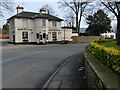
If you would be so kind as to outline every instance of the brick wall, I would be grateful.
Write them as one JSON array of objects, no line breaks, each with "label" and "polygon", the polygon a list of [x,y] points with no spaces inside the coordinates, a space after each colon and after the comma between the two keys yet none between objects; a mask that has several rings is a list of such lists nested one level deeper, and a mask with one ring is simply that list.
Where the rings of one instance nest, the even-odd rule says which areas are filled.
[{"label": "brick wall", "polygon": [[9,39],[9,35],[5,34],[7,35],[0,35],[0,39]]},{"label": "brick wall", "polygon": [[74,43],[86,43],[93,40],[97,40],[101,38],[101,36],[76,36],[72,37]]}]

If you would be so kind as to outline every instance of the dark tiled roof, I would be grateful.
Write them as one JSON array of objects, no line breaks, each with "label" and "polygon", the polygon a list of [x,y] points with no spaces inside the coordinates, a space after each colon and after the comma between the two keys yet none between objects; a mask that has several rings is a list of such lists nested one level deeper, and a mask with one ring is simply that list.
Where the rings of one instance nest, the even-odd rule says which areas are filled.
[{"label": "dark tiled roof", "polygon": [[19,18],[28,18],[32,19],[37,18],[44,18],[50,20],[52,20],[63,21],[63,20],[55,16],[53,16],[49,14],[36,13],[32,12],[24,12],[26,11],[22,12],[13,16],[8,19],[8,20],[14,17]]}]

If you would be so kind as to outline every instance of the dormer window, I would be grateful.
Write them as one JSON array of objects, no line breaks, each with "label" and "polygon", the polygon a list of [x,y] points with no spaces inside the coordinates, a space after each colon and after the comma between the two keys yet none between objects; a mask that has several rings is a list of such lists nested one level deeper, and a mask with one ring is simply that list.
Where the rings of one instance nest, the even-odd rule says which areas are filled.
[{"label": "dormer window", "polygon": [[42,26],[46,26],[46,20],[44,19],[42,19]]},{"label": "dormer window", "polygon": [[52,27],[56,27],[57,25],[56,21],[52,21]]}]

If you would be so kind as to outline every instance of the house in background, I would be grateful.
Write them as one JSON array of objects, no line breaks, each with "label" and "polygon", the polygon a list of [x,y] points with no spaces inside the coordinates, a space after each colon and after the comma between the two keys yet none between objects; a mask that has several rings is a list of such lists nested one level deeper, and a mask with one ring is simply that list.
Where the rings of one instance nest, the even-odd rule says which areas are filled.
[{"label": "house in background", "polygon": [[110,32],[107,31],[107,32],[100,35],[106,38],[109,38],[116,39],[116,33],[114,31]]},{"label": "house in background", "polygon": [[72,29],[69,29],[61,28],[61,21],[63,21],[63,20],[55,16],[51,15],[47,13],[46,14],[46,10],[45,8],[41,8],[39,12],[39,13],[32,12],[28,12],[24,11],[24,8],[18,6],[17,9],[17,14],[13,16],[8,19],[9,23],[9,41],[13,43],[38,43],[55,42],[61,42],[63,40],[72,41],[71,37],[73,36]]}]

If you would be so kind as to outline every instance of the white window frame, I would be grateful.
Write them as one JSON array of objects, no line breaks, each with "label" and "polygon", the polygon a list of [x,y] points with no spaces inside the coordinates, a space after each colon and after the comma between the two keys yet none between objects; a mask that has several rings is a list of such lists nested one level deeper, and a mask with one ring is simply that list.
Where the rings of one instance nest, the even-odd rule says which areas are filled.
[{"label": "white window frame", "polygon": [[52,32],[52,36],[53,40],[57,40],[57,32]]},{"label": "white window frame", "polygon": [[22,26],[26,28],[27,26],[28,28],[28,19],[22,19]]},{"label": "white window frame", "polygon": [[42,26],[44,26],[45,28],[46,24],[46,19],[42,19]]},{"label": "white window frame", "polygon": [[57,27],[57,21],[52,21],[52,27]]},{"label": "white window frame", "polygon": [[22,39],[24,40],[28,40],[28,32],[27,31],[23,31],[22,34]]}]

